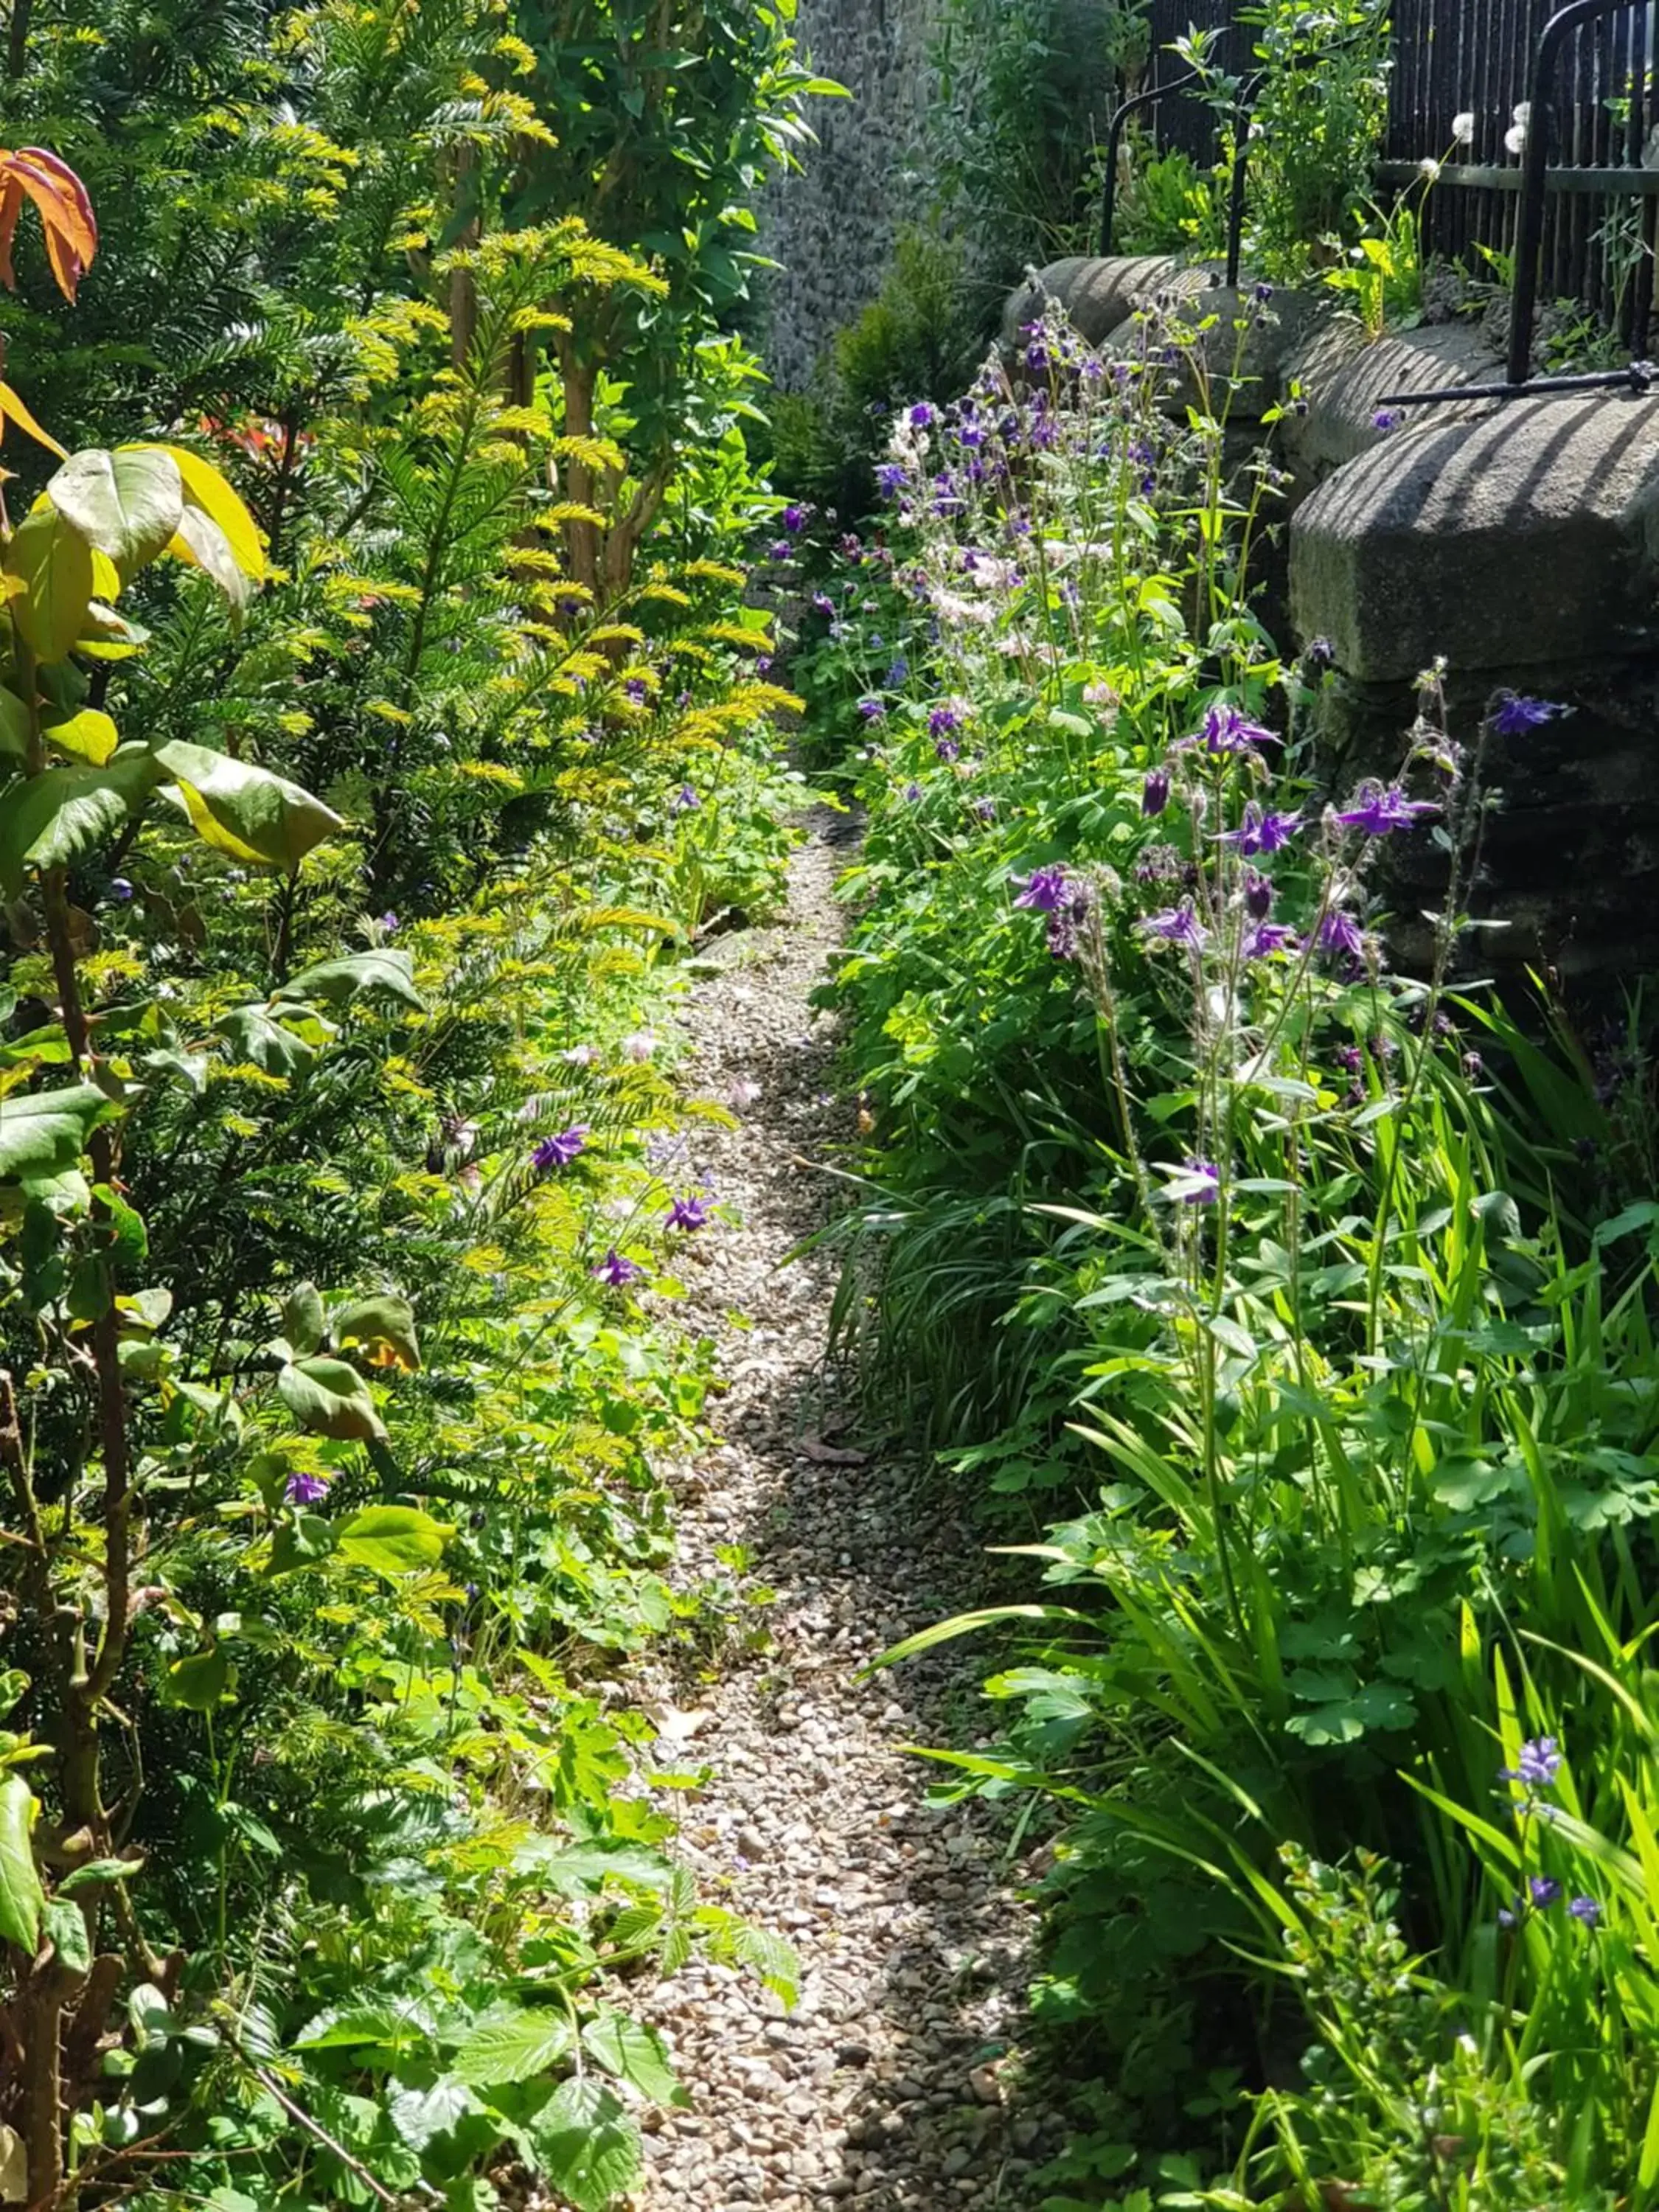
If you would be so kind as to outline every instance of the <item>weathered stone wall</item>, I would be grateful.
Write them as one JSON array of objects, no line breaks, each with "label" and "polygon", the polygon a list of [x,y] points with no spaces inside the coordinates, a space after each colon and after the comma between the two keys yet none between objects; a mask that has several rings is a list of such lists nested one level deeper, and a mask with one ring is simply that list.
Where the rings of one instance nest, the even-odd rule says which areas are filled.
[{"label": "weathered stone wall", "polygon": [[927,188],[917,166],[930,85],[928,54],[939,0],[800,0],[796,35],[816,71],[848,87],[851,100],[814,101],[811,118],[821,143],[805,150],[804,171],[769,187],[762,208],[762,248],[781,264],[763,287],[769,368],[784,389],[804,389],[835,331],[854,316],[879,289],[896,229],[921,213]]}]

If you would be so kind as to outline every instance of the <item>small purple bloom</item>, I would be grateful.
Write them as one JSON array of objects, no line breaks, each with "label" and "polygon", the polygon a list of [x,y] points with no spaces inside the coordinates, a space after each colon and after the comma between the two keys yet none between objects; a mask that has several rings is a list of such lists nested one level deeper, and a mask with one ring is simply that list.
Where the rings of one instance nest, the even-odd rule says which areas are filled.
[{"label": "small purple bloom", "polygon": [[134,887],[130,880],[122,876],[111,878],[108,888],[111,897],[119,902],[125,903],[134,897]]},{"label": "small purple bloom", "polygon": [[1568,1914],[1578,1921],[1587,1929],[1592,1929],[1596,1927],[1601,1916],[1602,1907],[1596,1899],[1588,1895],[1582,1894],[1574,1897],[1569,1903],[1567,1908]]},{"label": "small purple bloom", "polygon": [[913,780],[904,788],[902,795],[907,802],[914,804],[921,801],[924,796],[921,786]]},{"label": "small purple bloom", "polygon": [[1163,813],[1168,803],[1170,789],[1170,775],[1167,769],[1159,768],[1152,771],[1146,777],[1143,787],[1141,811],[1144,818],[1156,817]]},{"label": "small purple bloom", "polygon": [[929,428],[937,420],[936,410],[931,404],[924,401],[913,405],[908,410],[908,420],[911,427],[918,428]]},{"label": "small purple bloom", "polygon": [[1254,921],[1265,921],[1270,913],[1274,895],[1274,888],[1270,879],[1253,869],[1246,871],[1243,882],[1243,898],[1246,909]]},{"label": "small purple bloom", "polygon": [[1195,953],[1200,951],[1207,940],[1207,930],[1196,916],[1191,902],[1188,901],[1175,908],[1164,910],[1143,920],[1139,926],[1144,936],[1176,945]]},{"label": "small purple bloom", "polygon": [[861,699],[858,703],[857,712],[867,722],[873,722],[884,719],[888,710],[882,701],[872,696]]},{"label": "small purple bloom", "polygon": [[805,527],[807,519],[807,510],[801,506],[792,503],[783,510],[781,519],[783,529],[793,535],[798,533]]},{"label": "small purple bloom", "polygon": [[906,471],[902,464],[890,462],[879,465],[875,471],[877,484],[883,495],[890,498],[903,488],[906,479]]},{"label": "small purple bloom", "polygon": [[934,747],[935,754],[939,760],[947,763],[954,763],[959,758],[961,749],[959,743],[954,738],[942,737],[936,740]]},{"label": "small purple bloom", "polygon": [[1207,709],[1198,737],[1206,751],[1215,757],[1235,757],[1252,751],[1259,744],[1279,744],[1279,736],[1264,726],[1251,721],[1232,705],[1217,704]]},{"label": "small purple bloom", "polygon": [[611,1288],[622,1288],[642,1277],[644,1270],[635,1262],[618,1253],[614,1246],[608,1250],[605,1259],[592,1271],[594,1276]]},{"label": "small purple bloom", "polygon": [[1194,1157],[1188,1159],[1183,1164],[1186,1188],[1179,1188],[1182,1204],[1202,1205],[1215,1203],[1218,1200],[1220,1190],[1220,1171],[1216,1164]]},{"label": "small purple bloom", "polygon": [[1302,656],[1302,665],[1305,672],[1322,673],[1334,665],[1336,656],[1334,644],[1323,635],[1316,637],[1310,641]]},{"label": "small purple bloom", "polygon": [[699,795],[692,786],[685,784],[678,790],[671,802],[671,811],[675,813],[683,813],[696,810],[701,805],[701,800]]},{"label": "small purple bloom", "polygon": [[1564,705],[1525,696],[1511,691],[1502,691],[1496,695],[1491,711],[1492,726],[1496,733],[1506,737],[1519,737],[1568,712]]},{"label": "small purple bloom", "polygon": [[1380,433],[1388,433],[1397,428],[1403,418],[1402,411],[1396,408],[1379,408],[1372,416],[1372,425]]},{"label": "small purple bloom", "polygon": [[1238,829],[1221,834],[1218,842],[1236,847],[1245,858],[1271,855],[1286,845],[1303,826],[1300,813],[1265,812],[1253,801],[1246,805]]},{"label": "small purple bloom", "polygon": [[1054,865],[1037,868],[1024,880],[1023,887],[1012,903],[1018,908],[1054,913],[1064,908],[1068,902],[1071,888],[1063,866]]},{"label": "small purple bloom", "polygon": [[1298,942],[1295,931],[1287,925],[1264,921],[1245,934],[1241,948],[1246,959],[1259,959],[1282,951],[1297,949]]},{"label": "small purple bloom", "polygon": [[1256,303],[1265,305],[1273,297],[1273,288],[1271,283],[1264,281],[1259,281],[1252,288],[1252,296]]},{"label": "small purple bloom", "polygon": [[388,910],[379,918],[378,927],[388,937],[396,934],[399,927],[399,918],[395,911]]},{"label": "small purple bloom", "polygon": [[692,1231],[705,1227],[712,1218],[711,1207],[702,1197],[675,1198],[665,1219],[666,1229]]},{"label": "small purple bloom", "polygon": [[987,795],[975,799],[971,803],[971,811],[981,822],[991,823],[996,819],[996,802]]},{"label": "small purple bloom", "polygon": [[316,1473],[297,1472],[289,1474],[285,1486],[285,1497],[290,1504],[309,1506],[320,1503],[328,1494],[328,1482]]},{"label": "small purple bloom", "polygon": [[886,672],[884,681],[888,689],[898,689],[907,681],[908,675],[908,663],[901,656],[895,659]]},{"label": "small purple bloom", "polygon": [[958,710],[950,705],[941,705],[930,714],[928,720],[929,733],[936,738],[960,729],[962,726],[962,716]]},{"label": "small purple bloom", "polygon": [[810,604],[813,611],[825,617],[833,617],[835,613],[833,603],[827,595],[820,592],[812,596]]},{"label": "small purple bloom", "polygon": [[794,549],[790,540],[787,538],[773,540],[769,548],[769,557],[774,563],[781,563],[793,560]]},{"label": "small purple bloom", "polygon": [[1553,1784],[1564,1759],[1554,1736],[1544,1736],[1523,1742],[1519,1749],[1516,1768],[1499,1770],[1498,1779],[1522,1783],[1529,1788],[1547,1788]]},{"label": "small purple bloom", "polygon": [[1344,828],[1355,830],[1369,836],[1386,836],[1397,830],[1413,828],[1419,819],[1440,812],[1437,804],[1408,799],[1398,784],[1388,787],[1372,786],[1356,794],[1356,803],[1334,815],[1335,821]]},{"label": "small purple bloom", "polygon": [[634,704],[644,704],[649,695],[649,687],[643,678],[636,677],[625,679],[623,688],[624,696]]},{"label": "small purple bloom", "polygon": [[532,1152],[532,1163],[538,1172],[544,1173],[569,1165],[586,1148],[590,1125],[574,1125],[565,1130],[538,1143]]},{"label": "small purple bloom", "polygon": [[1364,946],[1364,933],[1352,916],[1339,909],[1331,909],[1322,917],[1318,933],[1318,949],[1328,954],[1357,959],[1363,957]]},{"label": "small purple bloom", "polygon": [[1529,1880],[1528,1891],[1531,1905],[1539,1909],[1547,1908],[1559,1899],[1562,1893],[1560,1881],[1552,1877],[1534,1876]]}]

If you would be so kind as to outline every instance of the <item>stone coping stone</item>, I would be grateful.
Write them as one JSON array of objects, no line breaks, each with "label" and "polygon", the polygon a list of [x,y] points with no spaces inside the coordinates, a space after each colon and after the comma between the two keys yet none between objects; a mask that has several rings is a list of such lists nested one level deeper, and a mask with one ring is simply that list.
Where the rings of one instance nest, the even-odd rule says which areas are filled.
[{"label": "stone coping stone", "polygon": [[1217,282],[1218,271],[1212,264],[1187,264],[1170,255],[1071,257],[1048,264],[1015,290],[1005,306],[1001,335],[1005,347],[1017,349],[1023,329],[1041,314],[1045,301],[1058,301],[1085,342],[1097,346],[1130,317],[1139,305],[1163,293],[1182,296],[1208,289]]},{"label": "stone coping stone", "polygon": [[1436,422],[1396,430],[1329,476],[1297,510],[1291,525],[1290,576],[1292,621],[1302,638],[1327,637],[1343,671],[1360,681],[1405,681],[1440,654],[1457,671],[1491,670],[1513,677],[1534,665],[1642,649],[1659,641],[1659,398],[1597,393],[1502,404],[1474,422]]},{"label": "stone coping stone", "polygon": [[[1302,478],[1316,481],[1396,433],[1378,429],[1374,419],[1388,395],[1495,380],[1502,376],[1502,368],[1472,325],[1446,324],[1370,338],[1352,320],[1327,321],[1287,352],[1280,368],[1286,397],[1295,386],[1306,404],[1306,413],[1286,415],[1280,434],[1285,456]],[[1439,404],[1430,411],[1402,410],[1402,428],[1463,422],[1481,418],[1493,403]]]}]

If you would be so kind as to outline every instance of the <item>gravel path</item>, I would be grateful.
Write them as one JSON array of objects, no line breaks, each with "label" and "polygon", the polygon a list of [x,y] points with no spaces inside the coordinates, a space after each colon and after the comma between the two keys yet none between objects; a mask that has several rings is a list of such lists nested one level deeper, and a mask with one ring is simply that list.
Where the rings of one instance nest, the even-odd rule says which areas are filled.
[{"label": "gravel path", "polygon": [[647,1671],[640,1692],[662,1731],[657,1755],[665,1768],[712,1767],[706,1790],[670,1800],[704,1893],[794,1944],[803,1966],[801,2002],[790,2014],[750,1976],[696,1963],[654,1992],[648,2010],[671,2036],[692,2107],[663,2113],[647,2143],[647,2212],[770,2205],[787,2212],[1024,2205],[1030,2171],[1057,2146],[1058,2123],[1022,2107],[1014,2045],[1033,1927],[1002,1832],[979,1807],[932,1812],[922,1802],[931,1771],[904,1744],[966,1741],[981,1721],[966,1644],[862,1682],[856,1670],[888,1643],[986,1595],[984,1536],[942,1503],[936,1478],[859,1432],[852,1396],[823,1363],[834,1260],[787,1257],[836,1201],[836,1180],[817,1168],[849,1134],[849,1109],[830,1102],[835,1027],[808,1004],[841,923],[831,888],[846,856],[825,814],[796,857],[787,920],[716,944],[684,1015],[697,1047],[690,1091],[735,1106],[742,1126],[695,1139],[693,1161],[742,1221],[697,1239],[685,1323],[718,1340],[722,1442],[678,1477],[682,1582],[725,1574],[716,1547],[745,1546],[753,1577],[775,1590],[764,1650],[724,1655],[706,1677]]}]

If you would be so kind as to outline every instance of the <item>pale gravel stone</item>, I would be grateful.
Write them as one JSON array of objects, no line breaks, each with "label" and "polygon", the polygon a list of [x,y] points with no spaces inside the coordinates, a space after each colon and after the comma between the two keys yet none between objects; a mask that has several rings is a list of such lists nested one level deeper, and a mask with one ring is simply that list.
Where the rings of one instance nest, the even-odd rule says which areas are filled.
[{"label": "pale gravel stone", "polygon": [[[794,1249],[836,1205],[838,1185],[823,1169],[851,1139],[851,1108],[826,1101],[834,1085],[835,1026],[808,1004],[842,922],[831,890],[847,854],[827,815],[794,860],[789,915],[702,962],[683,1018],[696,1049],[685,1078],[690,1096],[736,1103],[736,1129],[693,1125],[687,1181],[703,1176],[741,1219],[701,1239],[676,1322],[715,1340],[726,1392],[712,1407],[723,1437],[696,1465],[675,1471],[682,1585],[722,1575],[714,1547],[744,1544],[757,1579],[778,1593],[764,1619],[772,1648],[745,1656],[734,1637],[714,1680],[678,1676],[660,1653],[642,1661],[629,1692],[653,1708],[709,1715],[665,1765],[708,1764],[714,1778],[701,1793],[663,1793],[707,1894],[795,1943],[803,1969],[803,2002],[789,2017],[752,1979],[700,1963],[635,2001],[668,2030],[692,2106],[647,2136],[640,2212],[755,2205],[888,2212],[940,2204],[970,2075],[1018,2041],[1035,1923],[988,1814],[975,1807],[936,1816],[921,1802],[930,1771],[899,1747],[948,1739],[945,1695],[974,1679],[973,1658],[946,1649],[890,1675],[860,1681],[855,1673],[893,1640],[991,1592],[981,1530],[952,1516],[927,1470],[858,1431],[854,1387],[824,1357],[834,1255]],[[1007,2160],[1009,2112],[981,2107],[973,2161],[990,2172]],[[869,1453],[856,1465],[815,1456],[824,1443]],[[1018,2212],[1024,2201],[1004,2180],[998,2212]]]}]

